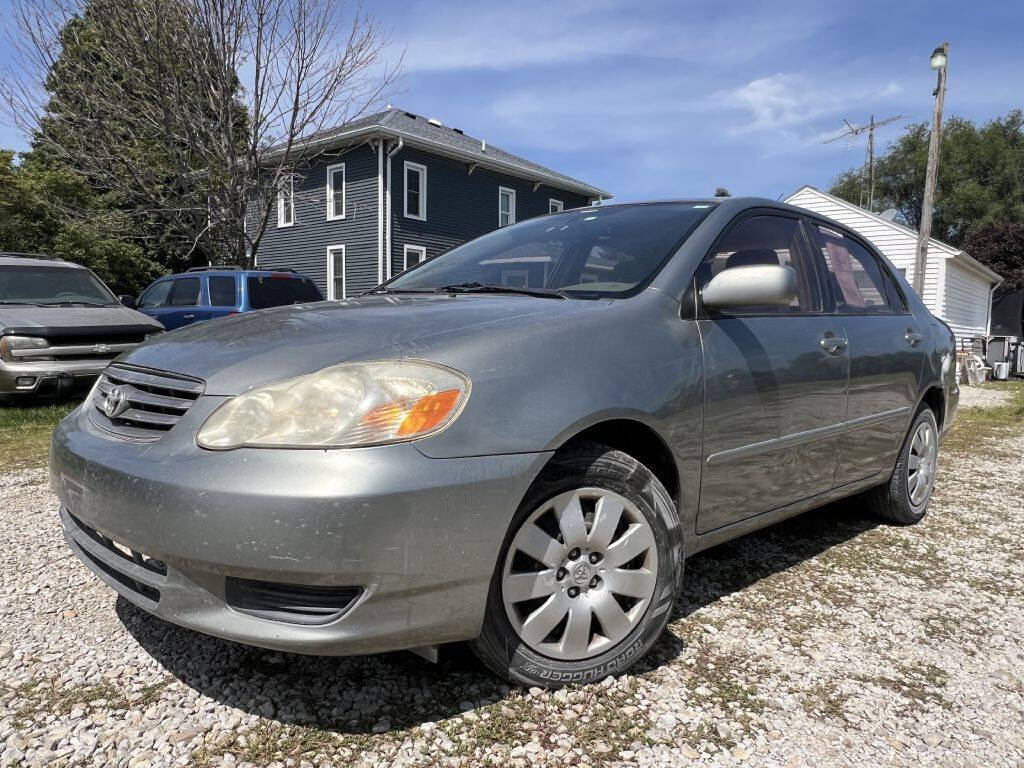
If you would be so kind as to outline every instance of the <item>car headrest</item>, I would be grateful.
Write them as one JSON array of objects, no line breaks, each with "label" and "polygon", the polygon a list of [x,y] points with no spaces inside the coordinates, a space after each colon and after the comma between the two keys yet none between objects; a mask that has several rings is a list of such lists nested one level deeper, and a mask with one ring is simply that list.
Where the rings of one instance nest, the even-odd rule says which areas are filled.
[{"label": "car headrest", "polygon": [[735,267],[757,265],[770,265],[777,266],[780,264],[778,256],[774,250],[763,248],[758,249],[750,249],[737,251],[728,257],[725,267],[727,269]]}]

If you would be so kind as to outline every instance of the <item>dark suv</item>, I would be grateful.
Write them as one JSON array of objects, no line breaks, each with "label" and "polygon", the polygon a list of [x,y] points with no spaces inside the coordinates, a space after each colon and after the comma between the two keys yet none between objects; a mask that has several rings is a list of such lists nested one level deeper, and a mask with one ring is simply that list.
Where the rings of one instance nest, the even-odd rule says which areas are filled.
[{"label": "dark suv", "polygon": [[166,329],[170,330],[204,320],[278,306],[323,301],[323,296],[312,280],[291,270],[279,271],[245,270],[227,267],[196,267],[185,273],[166,276],[152,283],[139,298],[136,308],[141,312],[160,321]]}]

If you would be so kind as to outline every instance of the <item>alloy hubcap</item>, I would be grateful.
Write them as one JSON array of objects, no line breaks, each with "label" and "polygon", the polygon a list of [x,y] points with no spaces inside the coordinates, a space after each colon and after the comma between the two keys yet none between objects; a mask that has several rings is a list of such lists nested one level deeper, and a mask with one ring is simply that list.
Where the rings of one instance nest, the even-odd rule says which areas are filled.
[{"label": "alloy hubcap", "polygon": [[907,466],[907,485],[911,503],[915,506],[920,506],[928,496],[934,482],[937,466],[937,442],[934,429],[928,422],[922,422],[915,431],[912,441]]},{"label": "alloy hubcap", "polygon": [[627,498],[606,489],[585,488],[560,494],[538,507],[516,532],[503,565],[501,591],[507,617],[523,642],[540,654],[563,660],[581,660],[601,653],[624,639],[640,622],[652,600],[657,578],[657,550],[652,529],[643,514]]}]

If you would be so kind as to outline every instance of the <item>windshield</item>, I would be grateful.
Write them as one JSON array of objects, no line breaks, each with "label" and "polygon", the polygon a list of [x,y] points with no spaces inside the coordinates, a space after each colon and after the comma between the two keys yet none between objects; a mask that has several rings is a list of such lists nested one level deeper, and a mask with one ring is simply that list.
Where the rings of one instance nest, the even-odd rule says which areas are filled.
[{"label": "windshield", "polygon": [[78,304],[107,306],[117,304],[115,297],[96,276],[86,269],[67,267],[48,267],[28,265],[0,265],[0,303],[10,304],[15,303],[45,305]]},{"label": "windshield", "polygon": [[382,290],[401,292],[437,291],[454,286],[499,286],[539,291],[558,291],[565,295],[574,293],[613,297],[626,295],[650,280],[711,208],[710,204],[681,203],[675,202],[587,208],[533,219],[503,228],[459,246],[435,259],[417,265],[386,284]]}]

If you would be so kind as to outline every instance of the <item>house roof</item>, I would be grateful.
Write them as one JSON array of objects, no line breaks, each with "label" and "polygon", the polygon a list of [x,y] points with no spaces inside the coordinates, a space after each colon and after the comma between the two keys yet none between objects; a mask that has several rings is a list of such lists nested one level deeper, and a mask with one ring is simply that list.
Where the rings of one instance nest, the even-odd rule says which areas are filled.
[{"label": "house roof", "polygon": [[[911,237],[916,241],[919,234],[916,230],[862,208],[848,201],[825,192],[811,185],[804,185],[785,198],[787,203],[803,191],[808,190],[822,197],[851,211],[871,218],[895,230]],[[999,274],[972,257],[964,251],[934,238],[929,238],[929,250],[934,249],[951,257],[955,257],[984,275],[992,282],[1002,282],[1003,278]]]},{"label": "house roof", "polygon": [[[378,135],[401,139],[407,144],[428,149],[435,153],[450,156],[532,181],[539,182],[592,197],[611,198],[609,192],[517,156],[464,133],[460,130],[398,108],[391,107],[383,111],[358,118],[331,129],[312,134],[300,140],[305,147],[340,145]],[[281,148],[274,147],[267,153],[272,155]]]}]

